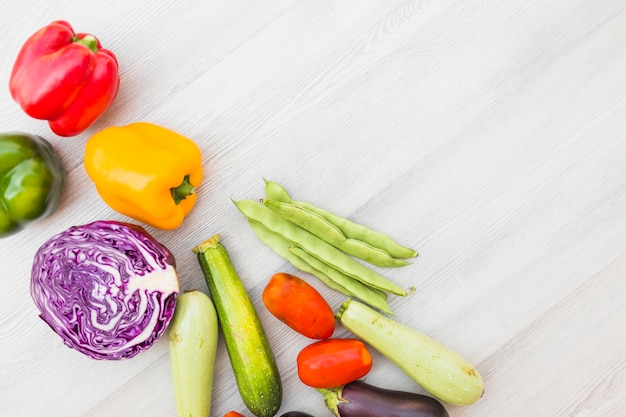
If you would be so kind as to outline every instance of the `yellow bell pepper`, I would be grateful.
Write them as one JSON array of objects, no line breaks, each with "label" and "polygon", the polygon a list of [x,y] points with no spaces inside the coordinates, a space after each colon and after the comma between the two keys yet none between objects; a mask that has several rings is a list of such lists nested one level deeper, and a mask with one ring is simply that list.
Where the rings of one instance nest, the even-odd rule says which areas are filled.
[{"label": "yellow bell pepper", "polygon": [[166,128],[145,122],[139,122],[121,126],[114,126],[103,129],[89,138],[86,143],[84,158],[84,166],[88,175],[94,183],[101,198],[114,210],[156,228],[170,230],[179,227],[196,202],[195,190],[201,182],[203,177],[201,151],[192,140]]}]

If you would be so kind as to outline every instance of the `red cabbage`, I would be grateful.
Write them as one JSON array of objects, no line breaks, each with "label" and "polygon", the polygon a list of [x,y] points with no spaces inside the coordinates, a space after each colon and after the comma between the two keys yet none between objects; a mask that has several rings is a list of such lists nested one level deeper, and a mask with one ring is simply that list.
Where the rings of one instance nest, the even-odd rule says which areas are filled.
[{"label": "red cabbage", "polygon": [[35,256],[31,277],[31,296],[41,313],[40,317],[63,339],[65,344],[92,358],[113,360],[132,357],[151,346],[164,332],[173,314],[179,287],[174,256],[167,248],[158,242],[140,226],[114,221],[97,221],[86,225],[74,226],[54,236],[41,246]]}]

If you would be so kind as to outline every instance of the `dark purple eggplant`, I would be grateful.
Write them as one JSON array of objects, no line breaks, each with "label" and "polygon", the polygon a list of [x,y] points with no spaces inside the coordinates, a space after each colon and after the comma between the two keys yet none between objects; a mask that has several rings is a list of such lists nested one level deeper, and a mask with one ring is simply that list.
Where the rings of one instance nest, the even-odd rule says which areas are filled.
[{"label": "dark purple eggplant", "polygon": [[298,411],[290,411],[281,415],[280,417],[315,417],[307,413]]},{"label": "dark purple eggplant", "polygon": [[337,417],[449,417],[448,413],[442,404],[434,398],[416,393],[379,388],[358,380],[337,388],[325,390],[319,390],[324,396],[326,407]]}]

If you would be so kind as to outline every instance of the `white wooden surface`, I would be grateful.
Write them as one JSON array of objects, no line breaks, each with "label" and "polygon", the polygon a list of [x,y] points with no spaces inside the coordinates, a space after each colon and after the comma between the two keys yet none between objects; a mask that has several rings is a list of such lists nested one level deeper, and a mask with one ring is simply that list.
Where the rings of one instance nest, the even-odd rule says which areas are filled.
[{"label": "white wooden surface", "polygon": [[[486,393],[478,403],[468,407],[447,407],[452,417],[617,417],[626,415],[626,9],[624,0],[432,1],[146,1],[71,2],[34,0],[27,3],[9,0],[0,15],[0,131],[21,130],[41,134],[53,143],[69,173],[61,206],[53,216],[0,243],[0,416],[115,416],[140,417],[175,416],[166,339],[129,361],[94,361],[69,348],[40,320],[29,294],[29,272],[34,252],[48,237],[72,225],[103,219],[129,220],[108,208],[98,197],[81,164],[85,140],[98,129],[142,120],[160,124],[195,139],[203,150],[206,179],[199,189],[199,203],[180,229],[170,232],[147,229],[176,254],[182,288],[207,290],[191,248],[214,233],[220,233],[254,301],[278,359],[284,385],[283,411],[302,410],[319,417],[328,415],[318,394],[298,381],[294,356],[309,342],[280,323],[264,309],[259,295],[273,272],[297,272],[257,240],[229,199],[262,197],[264,176],[283,184],[297,198],[311,201],[385,232],[421,251],[413,265],[386,274],[401,284],[417,286],[415,295],[390,301],[398,319],[447,344],[475,363],[485,378]],[[10,98],[7,79],[19,47],[31,33],[53,20],[67,19],[77,30],[96,34],[119,58],[122,83],[119,96],[110,111],[85,133],[73,138],[55,137],[44,122],[28,118]],[[212,415],[221,416],[232,408],[250,416],[238,395],[224,346],[219,342]],[[376,386],[421,392],[419,387],[376,352],[374,367],[367,380]],[[315,278],[302,274],[337,308],[344,297],[323,287]],[[349,335],[341,326],[335,336]]]}]

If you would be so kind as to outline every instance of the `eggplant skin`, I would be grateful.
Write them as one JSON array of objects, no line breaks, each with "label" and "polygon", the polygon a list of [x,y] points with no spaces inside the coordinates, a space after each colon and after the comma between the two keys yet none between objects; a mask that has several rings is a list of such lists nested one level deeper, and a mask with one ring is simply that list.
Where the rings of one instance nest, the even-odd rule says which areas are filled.
[{"label": "eggplant skin", "polygon": [[440,402],[434,398],[416,393],[385,389],[373,386],[362,381],[358,380],[345,385],[341,393],[342,401],[337,404],[337,409],[341,417],[449,417],[448,412]]},{"label": "eggplant skin", "polygon": [[298,411],[290,411],[281,415],[280,417],[315,417],[307,413]]}]

